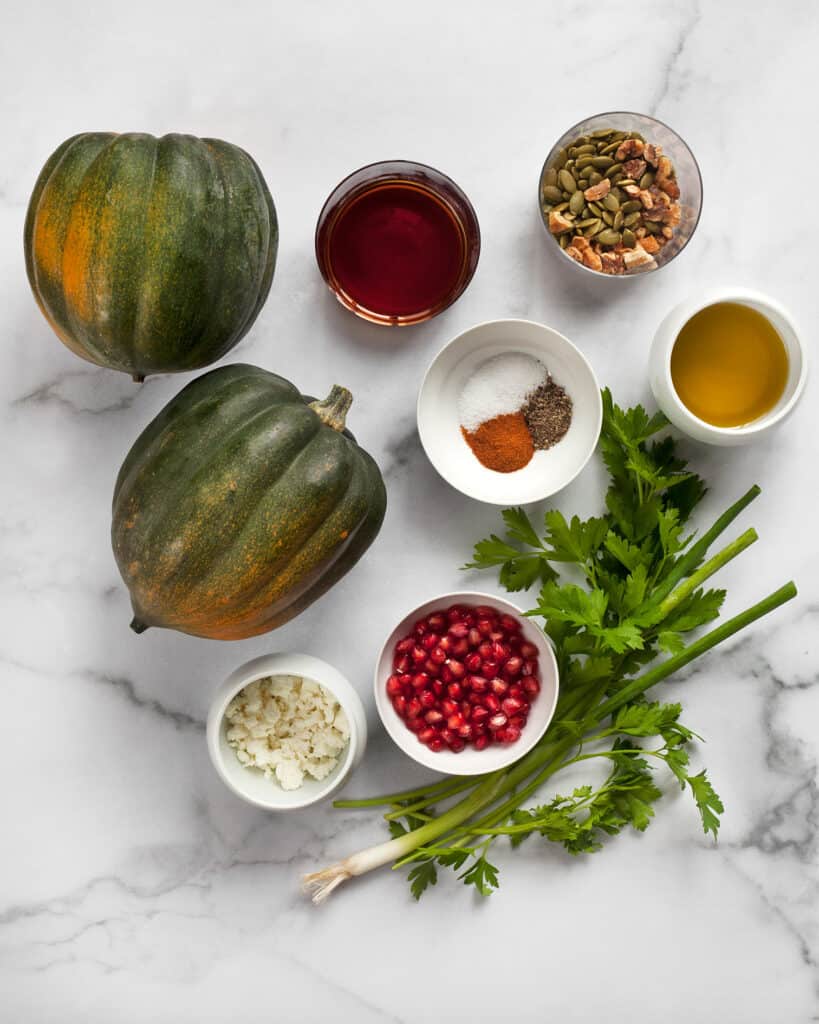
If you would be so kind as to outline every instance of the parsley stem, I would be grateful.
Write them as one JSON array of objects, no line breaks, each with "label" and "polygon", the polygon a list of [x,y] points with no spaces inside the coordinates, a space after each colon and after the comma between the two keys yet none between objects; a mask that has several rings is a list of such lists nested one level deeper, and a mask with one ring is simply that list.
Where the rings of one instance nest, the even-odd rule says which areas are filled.
[{"label": "parsley stem", "polygon": [[585,721],[590,724],[600,722],[618,708],[632,700],[675,672],[763,616],[795,597],[797,593],[796,585],[791,581],[754,605],[693,642],[687,648],[629,682],[615,694],[592,711]]}]

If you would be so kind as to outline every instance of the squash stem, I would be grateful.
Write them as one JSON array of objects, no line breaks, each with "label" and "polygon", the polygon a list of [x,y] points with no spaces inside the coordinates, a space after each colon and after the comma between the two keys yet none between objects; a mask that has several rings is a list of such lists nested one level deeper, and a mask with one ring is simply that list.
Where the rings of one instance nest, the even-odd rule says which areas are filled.
[{"label": "squash stem", "polygon": [[135,616],[130,623],[130,627],[136,634],[140,634],[147,630],[150,627]]},{"label": "squash stem", "polygon": [[309,403],[309,407],[313,409],[325,424],[340,432],[345,429],[346,416],[354,398],[349,390],[339,385],[333,385],[330,394],[322,401],[316,401]]}]

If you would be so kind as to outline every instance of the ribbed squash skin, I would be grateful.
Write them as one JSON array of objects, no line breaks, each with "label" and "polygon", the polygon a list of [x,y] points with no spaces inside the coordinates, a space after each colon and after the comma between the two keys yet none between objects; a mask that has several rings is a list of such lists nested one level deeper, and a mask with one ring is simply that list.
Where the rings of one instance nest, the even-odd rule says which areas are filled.
[{"label": "ribbed squash skin", "polygon": [[212,370],[187,385],[155,418],[133,445],[120,470],[113,498],[112,544],[117,564],[131,595],[137,632],[146,626],[163,626],[201,637],[235,640],[263,633],[288,621],[325,592],[355,564],[377,535],[386,511],[386,492],[377,465],[348,432],[326,425],[291,382],[254,366],[238,364]]},{"label": "ribbed squash skin", "polygon": [[96,364],[127,372],[139,379],[151,373],[191,370],[210,364],[235,346],[252,325],[271,289],[279,232],[274,205],[259,168],[246,152],[224,141],[172,134],[158,138],[145,134],[84,133],[66,140],[47,161],[34,188],[25,222],[24,243],[28,278],[40,308],[61,340],[75,353]]}]

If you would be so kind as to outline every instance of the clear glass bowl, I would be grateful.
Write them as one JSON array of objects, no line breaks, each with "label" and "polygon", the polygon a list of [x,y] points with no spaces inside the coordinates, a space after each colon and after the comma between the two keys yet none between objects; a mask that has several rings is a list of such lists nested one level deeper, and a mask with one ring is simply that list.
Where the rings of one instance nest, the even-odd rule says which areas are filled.
[{"label": "clear glass bowl", "polygon": [[[377,162],[358,169],[339,183],[326,200],[318,219],[315,236],[316,259],[323,278],[340,303],[358,316],[371,322],[388,326],[407,326],[427,321],[449,307],[461,296],[473,277],[480,253],[480,230],[475,210],[463,190],[448,176],[427,165],[411,161],[395,160]],[[334,232],[352,206],[364,196],[394,185],[403,185],[430,196],[446,211],[459,238],[459,266],[449,286],[436,296],[435,300],[418,308],[398,311],[370,308],[363,298],[352,293],[342,282],[333,265],[333,248]]]},{"label": "clear glass bowl", "polygon": [[[666,124],[646,115],[632,112],[617,111],[598,114],[580,121],[565,132],[555,143],[544,162],[538,185],[538,206],[544,225],[556,251],[573,266],[588,274],[606,278],[628,278],[658,270],[670,263],[686,246],[696,230],[702,207],[702,180],[698,164],[685,141]],[[541,203],[541,192],[544,174],[555,159],[560,150],[574,142],[577,137],[608,128],[620,131],[637,131],[649,142],[661,146],[664,154],[670,158],[674,166],[680,191],[681,220],[672,237],[655,256],[654,264],[628,271],[619,275],[606,274],[588,267],[566,254],[548,228],[548,216]]]}]

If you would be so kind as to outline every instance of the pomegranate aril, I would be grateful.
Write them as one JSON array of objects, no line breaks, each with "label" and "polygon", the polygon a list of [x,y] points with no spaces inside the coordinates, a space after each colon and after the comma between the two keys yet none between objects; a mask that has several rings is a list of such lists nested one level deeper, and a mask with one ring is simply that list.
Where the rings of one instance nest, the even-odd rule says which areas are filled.
[{"label": "pomegranate aril", "polygon": [[521,644],[520,650],[522,657],[529,659],[536,659],[538,655],[538,649],[533,643],[525,642]]},{"label": "pomegranate aril", "polygon": [[463,696],[463,688],[459,682],[451,682],[447,688],[447,693],[450,699],[455,700],[461,700]]},{"label": "pomegranate aril", "polygon": [[502,662],[510,656],[510,649],[504,644],[498,641],[494,641],[492,645],[493,656],[497,661]]},{"label": "pomegranate aril", "polygon": [[477,706],[472,709],[471,720],[474,725],[481,725],[488,720],[490,713],[486,707],[482,706]]},{"label": "pomegranate aril", "polygon": [[438,645],[440,638],[436,633],[429,633],[422,637],[420,645],[428,652],[433,650]]},{"label": "pomegranate aril", "polygon": [[442,750],[444,746],[444,742],[438,734],[433,739],[429,741],[428,745],[429,749],[434,752],[438,752]]},{"label": "pomegranate aril", "polygon": [[410,670],[412,663],[409,655],[405,654],[401,655],[397,655],[394,660],[393,665],[396,673],[403,674],[407,673]]},{"label": "pomegranate aril", "polygon": [[438,735],[437,731],[432,728],[428,727],[421,730],[417,735],[420,742],[427,744],[433,739],[437,737]]},{"label": "pomegranate aril", "polygon": [[484,693],[488,691],[489,687],[489,680],[484,676],[472,674],[468,676],[468,682],[473,692],[478,693]]},{"label": "pomegranate aril", "polygon": [[482,642],[482,637],[478,629],[473,627],[471,628],[467,637],[470,647],[475,648]]},{"label": "pomegranate aril", "polygon": [[530,676],[536,673],[538,665],[536,659],[526,659],[523,664],[521,675],[525,676]]},{"label": "pomegranate aril", "polygon": [[470,692],[468,695],[468,699],[471,705],[476,706],[482,705],[483,698],[483,694],[476,692]]},{"label": "pomegranate aril", "polygon": [[458,736],[454,736],[452,740],[449,743],[450,750],[455,753],[461,752],[465,747],[465,742]]},{"label": "pomegranate aril", "polygon": [[415,641],[413,637],[407,637],[398,642],[395,649],[397,653],[403,654],[408,653],[415,647]]},{"label": "pomegranate aril", "polygon": [[412,719],[418,717],[422,710],[422,706],[420,702],[417,698],[414,697],[408,701],[406,707],[406,712],[407,718]]},{"label": "pomegranate aril", "polygon": [[438,644],[430,653],[429,660],[438,665],[444,664],[447,659],[447,652]]},{"label": "pomegranate aril", "polygon": [[455,659],[449,659],[447,665],[454,679],[459,680],[463,679],[466,674],[466,669],[463,663]]},{"label": "pomegranate aril", "polygon": [[388,679],[386,685],[386,689],[387,693],[390,697],[394,697],[398,695],[402,692],[402,682],[399,676],[395,675],[391,675]]},{"label": "pomegranate aril", "polygon": [[494,642],[498,642],[506,640],[506,633],[500,630],[494,630],[489,634],[488,639]]},{"label": "pomegranate aril", "polygon": [[468,671],[472,673],[478,673],[480,669],[482,662],[479,654],[475,653],[471,653],[465,659],[464,663]]},{"label": "pomegranate aril", "polygon": [[439,735],[446,744],[450,744],[453,740],[458,739],[457,734],[448,728],[444,728],[440,731]]},{"label": "pomegranate aril", "polygon": [[465,724],[462,716],[459,712],[449,716],[447,719],[447,729],[454,731],[457,731],[461,726]]},{"label": "pomegranate aril", "polygon": [[460,708],[460,712],[462,716],[465,720],[470,720],[473,708],[467,699],[461,702]]},{"label": "pomegranate aril", "polygon": [[447,622],[445,615],[439,612],[431,614],[427,619],[427,624],[430,629],[436,632],[440,632],[446,628]]},{"label": "pomegranate aril", "polygon": [[462,658],[466,656],[469,651],[469,646],[467,638],[462,638],[455,641],[449,651],[458,658]]},{"label": "pomegranate aril", "polygon": [[455,679],[448,665],[444,664],[439,671],[439,678],[445,683],[450,683]]},{"label": "pomegranate aril", "polygon": [[418,699],[420,700],[422,707],[429,709],[434,707],[437,702],[437,698],[432,690],[426,689],[419,694]]},{"label": "pomegranate aril", "polygon": [[527,719],[526,714],[519,714],[514,716],[509,719],[509,725],[517,728],[522,730],[526,723]]},{"label": "pomegranate aril", "polygon": [[488,678],[492,678],[497,676],[500,667],[498,662],[492,659],[486,659],[482,661],[481,674]]},{"label": "pomegranate aril", "polygon": [[512,697],[508,697],[502,701],[502,711],[510,718],[520,712],[525,707],[522,701]]},{"label": "pomegranate aril", "polygon": [[468,740],[472,739],[473,734],[473,730],[471,725],[466,721],[458,730],[458,735],[463,739],[468,741]]},{"label": "pomegranate aril", "polygon": [[426,727],[423,718],[417,717],[406,721],[407,728],[416,733]]},{"label": "pomegranate aril", "polygon": [[449,636],[443,636],[438,644],[439,648],[445,652],[449,652],[454,642]]},{"label": "pomegranate aril", "polygon": [[492,715],[487,723],[490,730],[495,731],[503,728],[507,725],[508,719],[504,713],[499,712]]},{"label": "pomegranate aril", "polygon": [[473,610],[476,616],[483,619],[492,619],[496,618],[498,614],[497,610],[489,606],[476,606]]},{"label": "pomegranate aril", "polygon": [[459,709],[459,705],[453,700],[449,699],[445,699],[440,702],[440,708],[444,715],[449,716],[458,713]]},{"label": "pomegranate aril", "polygon": [[412,676],[412,687],[416,690],[421,690],[427,687],[431,680],[430,676],[423,671]]},{"label": "pomegranate aril", "polygon": [[439,679],[434,679],[431,684],[432,690],[436,697],[441,697],[444,692],[444,683]]},{"label": "pomegranate aril", "polygon": [[522,686],[517,684],[514,684],[510,686],[507,696],[525,702],[527,698],[524,690]]},{"label": "pomegranate aril", "polygon": [[413,625],[413,632],[416,637],[419,638],[425,635],[429,630],[429,628],[426,620],[420,620]]},{"label": "pomegranate aril", "polygon": [[457,621],[449,626],[448,633],[451,637],[458,639],[467,637],[470,631],[469,627],[464,622]]},{"label": "pomegranate aril", "polygon": [[482,750],[489,746],[491,742],[490,736],[487,733],[476,737],[473,742],[474,749],[478,750]]},{"label": "pomegranate aril", "polygon": [[438,725],[443,721],[444,717],[441,711],[433,708],[424,714],[424,719],[430,726]]},{"label": "pomegranate aril", "polygon": [[491,641],[483,641],[478,648],[478,652],[483,659],[491,659],[493,656],[493,645]]},{"label": "pomegranate aril", "polygon": [[492,692],[499,697],[505,697],[509,688],[509,684],[503,680],[497,677],[496,677],[491,680],[490,685]]},{"label": "pomegranate aril", "polygon": [[520,730],[510,724],[506,727],[495,732],[495,739],[499,742],[507,744],[516,742],[520,736]]},{"label": "pomegranate aril", "polygon": [[406,711],[407,701],[406,697],[402,695],[395,696],[392,702],[395,710],[398,715],[403,718],[406,716]]},{"label": "pomegranate aril", "polygon": [[500,626],[508,633],[519,633],[521,628],[519,621],[510,615],[505,614],[500,617]]},{"label": "pomegranate aril", "polygon": [[532,697],[536,696],[540,690],[540,682],[533,676],[526,676],[522,682],[522,688],[527,695],[527,696]]},{"label": "pomegranate aril", "polygon": [[483,703],[485,708],[492,713],[500,712],[500,699],[492,693],[487,693],[484,698]]},{"label": "pomegranate aril", "polygon": [[508,659],[504,665],[503,670],[504,675],[513,678],[520,675],[523,665],[523,658],[512,654]]},{"label": "pomegranate aril", "polygon": [[437,677],[441,666],[437,664],[429,658],[424,663],[422,667],[424,671],[428,673],[432,677]]},{"label": "pomegranate aril", "polygon": [[479,618],[476,624],[476,629],[482,636],[487,637],[493,632],[495,627],[492,620],[485,618]]},{"label": "pomegranate aril", "polygon": [[446,611],[446,617],[451,624],[459,622],[462,620],[466,610],[461,606],[455,605]]},{"label": "pomegranate aril", "polygon": [[410,654],[413,662],[420,663],[426,660],[427,654],[423,647],[419,646],[414,646]]}]

